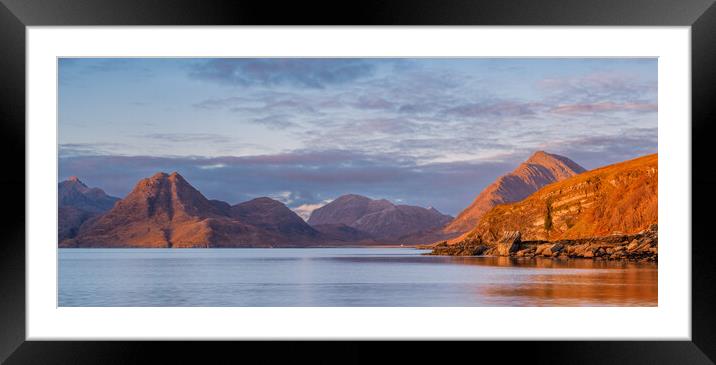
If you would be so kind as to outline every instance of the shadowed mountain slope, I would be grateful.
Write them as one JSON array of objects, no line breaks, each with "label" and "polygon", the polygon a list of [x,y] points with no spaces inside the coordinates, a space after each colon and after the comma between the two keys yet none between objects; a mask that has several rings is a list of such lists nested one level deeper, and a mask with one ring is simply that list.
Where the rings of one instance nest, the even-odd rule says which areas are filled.
[{"label": "shadowed mountain slope", "polygon": [[63,181],[58,184],[58,239],[61,240],[74,237],[83,223],[96,216],[111,209],[119,199],[108,195],[102,190],[98,188],[89,188],[81,181],[77,177],[73,176],[67,180]]}]

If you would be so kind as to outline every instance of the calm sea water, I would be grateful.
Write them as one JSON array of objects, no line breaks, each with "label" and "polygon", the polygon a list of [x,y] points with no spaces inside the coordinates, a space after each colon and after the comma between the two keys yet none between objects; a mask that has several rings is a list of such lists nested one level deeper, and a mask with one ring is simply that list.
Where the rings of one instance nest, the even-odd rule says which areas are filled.
[{"label": "calm sea water", "polygon": [[427,251],[408,248],[309,248],[305,249],[59,249],[59,306],[653,306],[657,305],[657,266],[653,264],[595,262],[588,260],[513,259],[507,258],[422,256]]}]

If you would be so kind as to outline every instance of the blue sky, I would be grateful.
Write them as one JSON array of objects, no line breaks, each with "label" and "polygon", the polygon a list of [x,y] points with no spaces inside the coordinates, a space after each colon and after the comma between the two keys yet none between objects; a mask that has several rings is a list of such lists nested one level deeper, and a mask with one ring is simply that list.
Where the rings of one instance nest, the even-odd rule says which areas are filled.
[{"label": "blue sky", "polygon": [[295,59],[285,58],[263,59],[119,59],[59,59],[59,114],[60,180],[73,175],[116,196],[125,196],[138,180],[159,171],[178,171],[209,198],[224,200],[233,204],[263,195],[276,198],[303,215],[344,193],[356,193],[406,204],[435,207],[448,214],[458,214],[489,182],[512,169],[537,149],[564,155],[589,169],[657,151],[657,59],[509,59],[489,58],[385,59]]}]

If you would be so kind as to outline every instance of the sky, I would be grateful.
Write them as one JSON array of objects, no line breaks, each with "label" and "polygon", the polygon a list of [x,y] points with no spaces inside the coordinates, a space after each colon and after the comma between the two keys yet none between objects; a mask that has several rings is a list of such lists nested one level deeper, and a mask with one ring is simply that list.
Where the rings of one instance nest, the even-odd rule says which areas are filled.
[{"label": "sky", "polygon": [[101,188],[111,195],[125,197],[139,180],[160,171],[180,173],[209,199],[219,199],[234,204],[262,196],[277,198],[306,219],[310,211],[346,193],[360,194],[404,204],[432,207],[455,216],[485,187],[539,150],[563,155],[589,169],[657,152],[657,59],[584,58],[333,58],[62,58],[58,60],[59,104],[59,179],[77,176],[89,186]]}]

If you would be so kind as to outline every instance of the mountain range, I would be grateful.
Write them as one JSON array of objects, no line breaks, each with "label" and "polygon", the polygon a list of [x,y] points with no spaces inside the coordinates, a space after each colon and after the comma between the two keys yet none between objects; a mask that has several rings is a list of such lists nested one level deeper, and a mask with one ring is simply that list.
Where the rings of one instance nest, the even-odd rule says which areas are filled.
[{"label": "mountain range", "polygon": [[[281,202],[264,197],[233,205],[217,200],[209,200],[177,173],[159,173],[141,180],[124,199],[109,197],[98,189],[77,188],[67,189],[80,181],[73,179],[60,183],[60,222],[71,220],[65,214],[70,210],[87,211],[89,215],[81,221],[74,219],[71,233],[65,233],[67,224],[61,224],[59,238],[62,247],[297,247],[317,245],[368,244],[393,243],[398,236],[417,232],[425,227],[440,227],[452,218],[432,209],[403,205],[394,205],[386,200],[374,200],[356,195],[342,196],[324,207],[307,223]],[[326,212],[343,216],[337,222],[320,217]],[[78,195],[75,190],[85,191],[84,195]]]},{"label": "mountain range", "polygon": [[396,204],[384,199],[374,199],[354,194],[344,195],[313,211],[306,222],[282,203],[266,196],[233,205],[217,200],[209,200],[177,173],[159,173],[141,180],[123,200],[108,195],[98,188],[89,188],[74,176],[58,185],[59,221],[58,239],[61,247],[290,247],[391,244],[422,244],[448,240],[447,245],[468,241],[493,242],[505,232],[519,231],[523,240],[532,241],[563,239],[577,239],[618,233],[631,234],[657,223],[657,154],[651,155],[589,171],[566,157],[538,151],[511,172],[502,176],[478,194],[474,201],[454,219],[432,208]]},{"label": "mountain range", "polygon": [[180,175],[175,172],[171,174],[158,173],[149,178],[142,179],[126,197],[120,200],[107,212],[82,225],[75,237],[61,242],[61,246],[72,247],[251,247],[281,245],[298,245],[312,243],[321,243],[320,233],[309,226],[289,209],[279,202],[266,198],[257,199],[232,206],[222,201],[207,199]]},{"label": "mountain range", "polygon": [[313,211],[308,220],[309,224],[320,231],[352,228],[356,231],[362,233],[367,237],[383,242],[400,242],[401,237],[426,231],[443,226],[452,220],[452,216],[446,215],[433,208],[425,208],[408,205],[396,205],[384,199],[374,200],[361,195],[349,194],[340,197],[320,208]]}]

